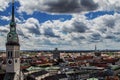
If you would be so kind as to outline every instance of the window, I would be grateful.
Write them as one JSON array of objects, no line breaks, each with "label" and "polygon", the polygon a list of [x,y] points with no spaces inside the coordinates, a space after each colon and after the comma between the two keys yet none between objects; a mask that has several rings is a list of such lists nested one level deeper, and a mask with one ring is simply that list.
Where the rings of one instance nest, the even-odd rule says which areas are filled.
[{"label": "window", "polygon": [[11,57],[10,55],[11,59],[13,56],[13,52],[11,50],[10,52]]},{"label": "window", "polygon": [[18,58],[20,57],[20,55],[19,51],[15,51],[15,57]]},{"label": "window", "polygon": [[8,52],[7,55],[8,53],[7,57],[9,58],[10,57],[9,50]]},{"label": "window", "polygon": [[17,59],[15,59],[15,63],[17,63]]},{"label": "window", "polygon": [[12,51],[8,51],[8,58],[12,58],[13,56],[13,52]]}]

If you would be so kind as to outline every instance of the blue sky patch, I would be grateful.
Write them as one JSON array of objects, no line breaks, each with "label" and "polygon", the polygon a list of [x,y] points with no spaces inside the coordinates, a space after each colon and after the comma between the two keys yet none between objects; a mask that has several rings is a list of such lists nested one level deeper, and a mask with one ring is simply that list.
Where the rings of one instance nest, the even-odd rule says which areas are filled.
[{"label": "blue sky patch", "polygon": [[90,12],[84,15],[88,18],[86,19],[93,19],[107,14],[110,15],[114,15],[115,12],[113,11],[99,11],[95,12]]}]

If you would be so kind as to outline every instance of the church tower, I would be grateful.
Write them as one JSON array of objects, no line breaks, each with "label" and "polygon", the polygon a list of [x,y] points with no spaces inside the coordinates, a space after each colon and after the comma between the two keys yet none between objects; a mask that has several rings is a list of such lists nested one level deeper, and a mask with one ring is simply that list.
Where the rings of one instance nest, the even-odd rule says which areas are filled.
[{"label": "church tower", "polygon": [[23,80],[22,72],[20,70],[20,55],[19,50],[20,52],[20,47],[18,35],[16,31],[16,26],[14,14],[14,0],[12,0],[12,18],[10,24],[10,31],[7,35],[6,50],[6,74],[4,80]]}]

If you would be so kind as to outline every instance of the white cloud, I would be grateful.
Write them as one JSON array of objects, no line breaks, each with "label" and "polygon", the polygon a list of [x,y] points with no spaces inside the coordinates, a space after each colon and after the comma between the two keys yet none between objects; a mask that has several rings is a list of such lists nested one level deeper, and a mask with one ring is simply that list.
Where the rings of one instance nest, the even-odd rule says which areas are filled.
[{"label": "white cloud", "polygon": [[99,10],[105,10],[103,11],[107,10],[112,11],[110,10],[119,11],[120,9],[120,0],[99,0],[98,2],[99,4],[99,8],[100,6]]},{"label": "white cloud", "polygon": [[[22,23],[17,23],[17,31],[19,35],[21,47],[21,49],[53,49],[56,47],[57,47],[61,49],[93,49],[93,45],[97,44],[100,48],[98,49],[116,49],[120,48],[118,47],[120,42],[120,36],[119,38],[120,30],[120,14],[117,14],[117,13],[113,15],[106,15],[99,17],[96,18],[92,20],[87,20],[87,18],[83,15],[78,15],[74,16],[71,20],[69,20],[62,22],[59,20],[47,21],[41,24],[40,23],[37,19],[33,18],[29,18]],[[9,30],[8,25],[4,26],[6,27],[1,26],[0,31],[1,32],[0,38],[3,38],[3,40],[6,40],[6,36]],[[2,41],[0,44],[0,45],[4,45],[6,41]],[[76,24],[74,23],[80,24],[82,27],[76,26]],[[80,31],[82,28],[84,29],[82,32]],[[108,24],[111,23],[111,25]]]},{"label": "white cloud", "polygon": [[[98,44],[98,45],[101,49],[110,48],[110,49],[114,48],[118,49],[119,47],[120,39],[119,34],[120,36],[120,22],[120,14],[115,13],[114,15],[104,15],[91,20],[87,20],[87,19],[84,15],[80,14],[81,15],[75,14],[71,20],[67,20],[63,22],[59,20],[47,21],[41,24],[40,23],[37,19],[33,18],[28,18],[27,20],[23,20],[23,21],[18,18],[16,18],[17,22],[17,30],[19,35],[21,47],[21,49],[52,49],[56,47],[58,47],[61,49],[93,49],[91,46],[95,45],[93,44]],[[53,6],[53,5],[50,0],[47,1],[49,2],[45,2],[45,0],[28,0],[30,1],[24,0],[20,0],[20,6],[19,11],[22,12],[26,12],[27,14],[31,14],[35,11],[41,11],[39,10],[50,12],[61,12],[56,10],[54,11],[49,11]],[[116,0],[112,1],[113,0],[94,0],[95,5],[97,2],[99,6],[98,10],[119,10],[119,7],[120,1]],[[0,42],[0,45],[4,45],[5,43],[6,36],[8,31],[8,26],[10,25],[5,25],[5,27],[1,26],[0,25],[0,30],[1,34],[0,35],[0,39],[4,39]],[[4,20],[8,21],[10,18],[9,16],[1,16],[1,19]],[[4,9],[4,7],[0,9],[0,10],[4,10],[7,6],[8,0]],[[54,5],[57,3],[58,5],[59,0],[55,0]],[[89,8],[86,9],[80,10],[83,11],[89,11]],[[71,0],[67,1],[71,3],[73,1]],[[77,12],[75,11],[73,10],[73,12]],[[64,0],[60,0],[63,1],[64,3]]]},{"label": "white cloud", "polygon": [[8,25],[4,26],[0,26],[0,47],[1,45],[0,49],[2,50],[5,50],[6,37],[9,30]]},{"label": "white cloud", "polygon": [[9,21],[10,19],[10,17],[8,16],[0,16],[1,20]]},{"label": "white cloud", "polygon": [[0,11],[4,11],[8,6],[8,3],[11,1],[9,0],[0,0]]}]

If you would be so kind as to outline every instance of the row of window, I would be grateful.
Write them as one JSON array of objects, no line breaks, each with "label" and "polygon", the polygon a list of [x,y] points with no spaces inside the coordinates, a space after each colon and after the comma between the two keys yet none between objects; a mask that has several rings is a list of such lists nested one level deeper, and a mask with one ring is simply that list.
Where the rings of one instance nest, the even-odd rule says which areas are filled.
[{"label": "row of window", "polygon": [[7,53],[7,57],[10,58],[14,58],[12,57],[19,58],[20,55],[18,51],[15,51],[15,53],[12,51],[8,51]]}]

